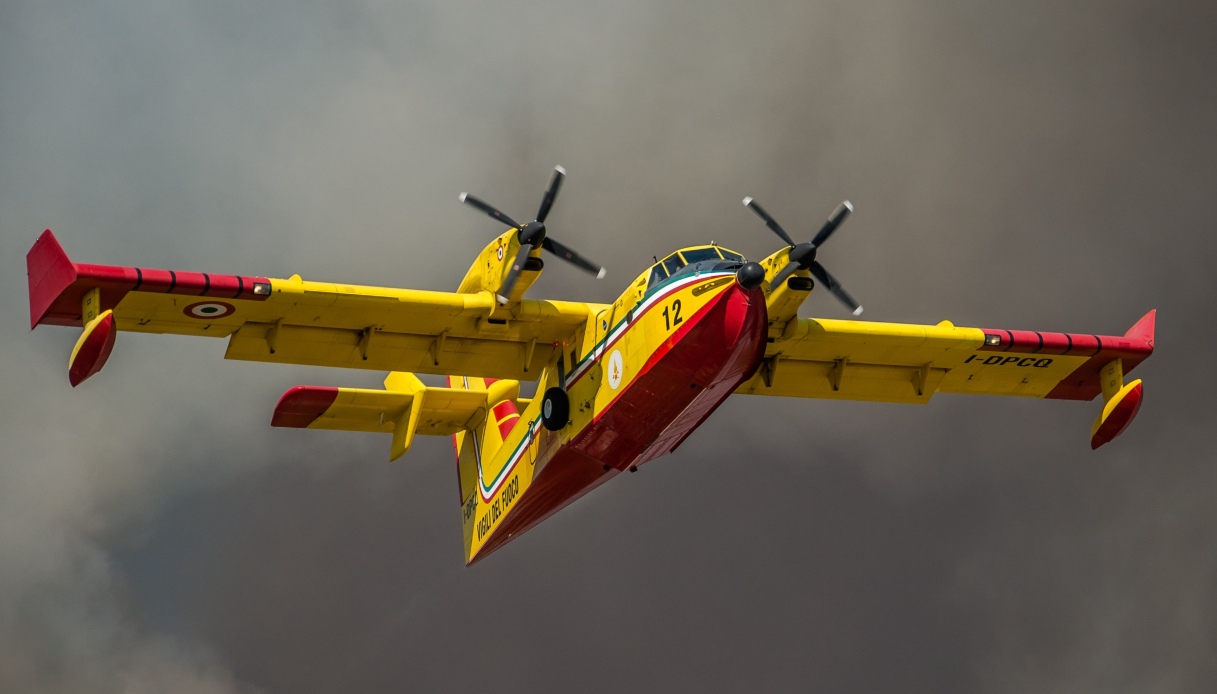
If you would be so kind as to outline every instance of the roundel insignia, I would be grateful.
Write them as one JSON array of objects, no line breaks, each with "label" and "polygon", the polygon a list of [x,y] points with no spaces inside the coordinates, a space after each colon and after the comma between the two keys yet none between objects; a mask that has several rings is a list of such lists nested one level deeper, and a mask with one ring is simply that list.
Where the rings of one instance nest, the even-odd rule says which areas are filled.
[{"label": "roundel insignia", "polygon": [[206,302],[199,302],[186,306],[183,311],[185,315],[195,318],[206,319],[214,319],[224,317],[230,315],[235,312],[235,306],[224,302],[208,301]]},{"label": "roundel insignia", "polygon": [[610,386],[614,390],[618,388],[621,382],[623,373],[623,359],[620,351],[614,350],[611,354],[608,363],[608,382]]},{"label": "roundel insignia", "polygon": [[499,245],[496,250],[497,260],[502,261],[504,257],[504,247],[501,245]]}]

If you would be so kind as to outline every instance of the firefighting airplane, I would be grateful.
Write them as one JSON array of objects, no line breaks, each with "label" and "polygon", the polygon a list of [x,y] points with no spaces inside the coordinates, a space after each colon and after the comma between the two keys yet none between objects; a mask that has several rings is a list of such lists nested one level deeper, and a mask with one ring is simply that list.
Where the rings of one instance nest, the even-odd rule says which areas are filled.
[{"label": "firefighting airplane", "polygon": [[[1124,375],[1153,353],[1155,312],[1150,311],[1122,336],[957,327],[949,322],[919,325],[796,317],[817,281],[858,316],[862,309],[816,258],[819,250],[853,208],[846,201],[809,242],[798,243],[751,197],[743,201],[785,244],[758,264],[715,244],[680,249],[643,271],[612,304],[525,299],[524,295],[543,270],[543,249],[601,278],[605,270],[548,235],[545,222],[566,172],[555,169],[534,220],[522,224],[471,194],[460,199],[509,227],[481,252],[455,292],[381,288],[320,282],[73,263],[48,229],[27,254],[32,328],[41,324],[84,327],[68,362],[73,387],[99,371],[112,351],[117,330],[229,338],[225,358],[389,371],[383,390],[301,386],[284,393],[273,413],[272,426],[391,433],[390,461],[406,453],[417,434],[454,437],[466,564],[474,563],[605,481],[674,450],[733,393],[925,404],[936,392],[1006,395],[1090,401],[1101,393],[1104,403],[1091,429],[1092,449],[1110,441],[1128,426],[1142,402],[1141,380],[1124,383]],[[414,373],[447,375],[447,387],[427,387]],[[535,398],[521,397],[520,381],[537,381]]]}]

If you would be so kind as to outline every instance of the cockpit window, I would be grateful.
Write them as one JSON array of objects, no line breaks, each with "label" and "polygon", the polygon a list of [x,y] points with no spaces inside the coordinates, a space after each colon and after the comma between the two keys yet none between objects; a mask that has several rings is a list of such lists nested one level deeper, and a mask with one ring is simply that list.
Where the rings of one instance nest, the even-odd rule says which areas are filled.
[{"label": "cockpit window", "polygon": [[667,278],[669,275],[662,264],[655,264],[653,267],[649,276],[647,284],[648,287],[653,286]]},{"label": "cockpit window", "polygon": [[703,248],[690,250],[686,250],[681,253],[686,263],[690,264],[706,260],[718,260],[721,258],[715,248]]},{"label": "cockpit window", "polygon": [[734,272],[745,260],[742,255],[716,246],[709,246],[674,252],[653,266],[647,275],[647,288],[652,287],[671,277],[693,273],[727,270]]}]

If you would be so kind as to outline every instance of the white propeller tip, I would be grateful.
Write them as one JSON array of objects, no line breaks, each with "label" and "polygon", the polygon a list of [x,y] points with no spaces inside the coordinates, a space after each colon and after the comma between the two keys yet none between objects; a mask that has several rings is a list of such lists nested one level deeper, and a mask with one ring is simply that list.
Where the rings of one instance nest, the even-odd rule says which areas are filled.
[{"label": "white propeller tip", "polygon": [[508,303],[508,298],[498,294],[494,294],[496,298],[499,303],[504,305]]},{"label": "white propeller tip", "polygon": [[749,206],[752,202],[753,198],[749,196],[750,197],[745,197],[742,202],[745,206]]},{"label": "white propeller tip", "polygon": [[556,165],[555,168],[556,171],[563,175],[566,175],[567,173],[566,169],[562,166],[560,165]]},{"label": "white propeller tip", "polygon": [[858,316],[862,314],[863,312],[863,307],[860,306],[852,312],[854,316]]},{"label": "white propeller tip", "polygon": [[854,208],[851,202],[847,200],[843,201],[843,205],[846,209],[851,212],[855,209]]},{"label": "white propeller tip", "polygon": [[467,192],[462,192],[458,197],[459,201],[463,203],[464,203],[468,194]]},{"label": "white propeller tip", "polygon": [[601,267],[596,276],[597,279],[602,279],[605,277],[606,273],[606,268],[602,267]]}]

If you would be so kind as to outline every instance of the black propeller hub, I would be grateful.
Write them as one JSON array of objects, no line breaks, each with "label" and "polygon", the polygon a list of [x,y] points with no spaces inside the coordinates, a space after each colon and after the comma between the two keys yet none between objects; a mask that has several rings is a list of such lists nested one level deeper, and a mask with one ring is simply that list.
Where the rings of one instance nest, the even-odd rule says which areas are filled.
[{"label": "black propeller hub", "polygon": [[[517,282],[520,272],[524,270],[530,253],[539,247],[600,278],[604,277],[605,269],[585,258],[570,248],[547,236],[544,222],[551,209],[566,173],[559,165],[553,172],[534,221],[520,224],[492,205],[467,193],[461,193],[459,200],[481,211],[494,219],[515,229],[520,248],[497,291],[501,301],[506,302]],[[539,266],[530,269],[536,270]]]},{"label": "black propeller hub", "polygon": [[743,204],[748,207],[764,221],[767,227],[786,243],[789,248],[788,261],[784,267],[777,271],[770,281],[773,288],[779,287],[796,271],[807,271],[857,316],[862,312],[862,308],[844,289],[840,284],[817,259],[819,246],[823,245],[852,211],[852,205],[847,201],[843,202],[826,221],[819,231],[811,241],[796,244],[778,222],[751,197],[743,199]]},{"label": "black propeller hub", "polygon": [[545,233],[546,229],[544,223],[539,221],[534,221],[523,224],[518,230],[518,238],[521,245],[529,245],[533,247],[540,247],[545,239]]},{"label": "black propeller hub", "polygon": [[792,248],[789,254],[789,258],[790,262],[797,263],[801,269],[808,269],[816,259],[818,249],[815,245],[809,242],[805,242],[796,245]]},{"label": "black propeller hub", "polygon": [[747,262],[736,271],[737,281],[741,287],[747,290],[755,289],[761,286],[765,278],[765,271],[759,263],[753,262]]}]

